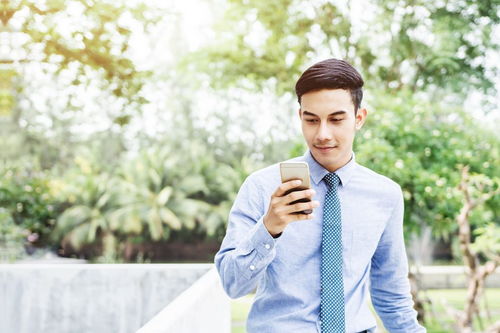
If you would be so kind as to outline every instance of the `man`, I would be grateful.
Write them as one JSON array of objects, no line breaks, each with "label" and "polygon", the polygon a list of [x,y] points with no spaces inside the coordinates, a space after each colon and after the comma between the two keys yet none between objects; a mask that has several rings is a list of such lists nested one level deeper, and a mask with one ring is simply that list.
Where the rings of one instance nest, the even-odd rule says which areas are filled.
[{"label": "man", "polygon": [[[296,91],[300,107],[298,113],[302,126],[302,132],[309,149],[303,156],[289,161],[307,161],[311,175],[311,189],[284,194],[300,184],[294,180],[281,184],[279,166],[275,164],[251,174],[244,182],[230,212],[227,232],[215,261],[224,289],[231,298],[244,296],[257,288],[255,299],[247,321],[247,331],[251,333],[284,332],[375,332],[376,322],[367,304],[368,294],[376,310],[389,332],[426,332],[417,322],[409,287],[407,261],[403,236],[403,198],[400,186],[386,177],[356,163],[352,147],[355,134],[364,124],[368,112],[361,106],[363,81],[359,73],[344,60],[330,59],[315,64],[304,72],[296,84]],[[312,201],[289,205],[294,201],[305,198]],[[299,213],[312,208],[313,214]]]}]

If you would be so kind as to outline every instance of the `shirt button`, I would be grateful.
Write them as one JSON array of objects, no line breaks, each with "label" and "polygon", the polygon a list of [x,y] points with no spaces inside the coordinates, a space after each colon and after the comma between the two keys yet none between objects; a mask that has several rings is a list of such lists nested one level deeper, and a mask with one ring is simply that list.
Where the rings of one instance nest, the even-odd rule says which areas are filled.
[{"label": "shirt button", "polygon": [[265,244],[265,248],[268,249],[272,248],[271,247],[269,244]]},{"label": "shirt button", "polygon": [[249,269],[250,267],[250,270],[253,270],[251,271],[255,270],[255,266],[254,265],[250,265]]}]

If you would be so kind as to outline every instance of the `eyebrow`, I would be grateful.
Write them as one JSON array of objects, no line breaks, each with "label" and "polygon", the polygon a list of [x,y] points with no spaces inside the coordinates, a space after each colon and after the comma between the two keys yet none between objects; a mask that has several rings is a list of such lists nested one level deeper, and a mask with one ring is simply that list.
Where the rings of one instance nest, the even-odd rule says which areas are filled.
[{"label": "eyebrow", "polygon": [[[329,114],[328,116],[333,116],[342,114],[346,114],[347,112],[343,110],[340,110]],[[317,115],[308,111],[303,111],[303,115],[312,116],[318,117]]]}]

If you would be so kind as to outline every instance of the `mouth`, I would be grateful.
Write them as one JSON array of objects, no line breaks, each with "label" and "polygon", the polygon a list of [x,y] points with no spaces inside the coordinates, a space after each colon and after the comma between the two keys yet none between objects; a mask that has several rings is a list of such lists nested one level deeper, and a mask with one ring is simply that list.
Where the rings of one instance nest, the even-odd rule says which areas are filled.
[{"label": "mouth", "polygon": [[318,151],[323,152],[328,152],[338,147],[336,146],[314,146]]}]

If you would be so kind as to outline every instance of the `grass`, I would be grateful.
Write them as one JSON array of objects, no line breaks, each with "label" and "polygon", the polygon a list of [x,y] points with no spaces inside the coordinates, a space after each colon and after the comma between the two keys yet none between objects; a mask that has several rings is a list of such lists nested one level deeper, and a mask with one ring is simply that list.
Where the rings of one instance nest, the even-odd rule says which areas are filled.
[{"label": "grass", "polygon": [[[439,333],[452,331],[452,325],[454,321],[447,313],[446,308],[450,306],[463,311],[466,297],[466,289],[451,289],[449,290],[432,290],[427,292],[427,297],[433,303],[426,305],[426,311],[429,315],[429,319],[426,324],[429,332]],[[479,320],[475,317],[474,326],[475,330],[479,331],[483,331],[489,326],[495,322],[500,320],[500,288],[490,288],[485,290],[484,296],[480,301],[480,305],[481,313],[483,317]],[[488,313],[484,310],[488,308]]]},{"label": "grass", "polygon": [[[432,302],[426,306],[426,314],[428,318],[425,325],[427,329],[428,333],[444,333],[454,331],[451,326],[454,321],[446,312],[444,303],[457,309],[463,310],[466,297],[466,289],[439,289],[437,290],[430,290],[422,295]],[[482,331],[496,321],[500,320],[500,288],[490,288],[485,290],[484,296],[479,303],[483,316],[486,303],[489,310],[489,316],[487,315],[481,319],[481,323],[476,319],[474,328],[478,331]],[[246,333],[245,324],[254,296],[255,295],[251,294],[234,300],[232,300],[231,313],[232,311],[232,333]],[[382,327],[381,323],[377,317],[379,327]],[[383,328],[378,332],[387,332]]]}]

